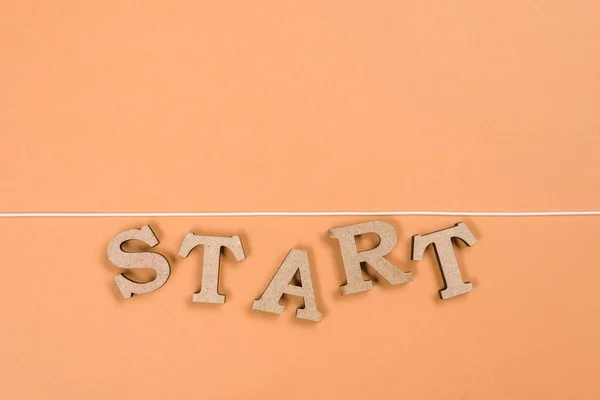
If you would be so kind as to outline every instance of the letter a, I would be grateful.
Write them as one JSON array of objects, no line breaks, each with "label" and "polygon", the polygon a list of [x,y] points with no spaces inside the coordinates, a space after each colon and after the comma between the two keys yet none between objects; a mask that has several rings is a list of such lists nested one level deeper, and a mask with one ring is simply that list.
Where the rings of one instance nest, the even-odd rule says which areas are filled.
[{"label": "letter a", "polygon": [[[298,308],[296,314],[296,318],[318,322],[322,320],[322,315],[317,309],[314,291],[311,277],[307,253],[306,251],[297,249],[292,249],[288,254],[277,272],[268,286],[260,299],[253,302],[252,309],[262,311],[280,314],[284,311],[284,307],[279,303],[283,294],[286,294],[303,297],[304,301],[304,308]],[[291,282],[298,271],[299,273],[301,286],[292,285]]]}]

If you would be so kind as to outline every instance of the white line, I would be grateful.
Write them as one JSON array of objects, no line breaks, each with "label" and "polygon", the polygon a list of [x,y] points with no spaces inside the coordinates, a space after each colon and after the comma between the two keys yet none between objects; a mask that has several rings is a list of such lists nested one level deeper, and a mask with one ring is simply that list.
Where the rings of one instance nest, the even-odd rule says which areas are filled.
[{"label": "white line", "polygon": [[305,217],[328,216],[453,216],[476,217],[544,217],[567,216],[600,216],[600,211],[545,211],[523,212],[479,212],[457,211],[310,211],[306,212],[300,211],[258,211],[254,212],[130,212],[16,212],[0,213],[0,218],[97,218],[120,217],[266,217],[270,216],[289,217],[301,216]]}]

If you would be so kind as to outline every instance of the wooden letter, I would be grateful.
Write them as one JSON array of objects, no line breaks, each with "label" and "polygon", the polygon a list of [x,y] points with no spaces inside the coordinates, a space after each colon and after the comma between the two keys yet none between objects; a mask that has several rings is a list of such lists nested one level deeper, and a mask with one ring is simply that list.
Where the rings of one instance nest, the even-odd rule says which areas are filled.
[{"label": "wooden letter", "polygon": [[201,288],[200,292],[194,293],[192,297],[193,302],[200,302],[220,304],[225,303],[226,297],[218,293],[219,269],[221,249],[225,247],[230,249],[234,255],[237,261],[245,260],[245,256],[239,236],[225,237],[199,236],[189,232],[185,237],[179,252],[180,257],[187,257],[194,248],[200,245],[204,245],[203,268]]},{"label": "wooden letter", "polygon": [[[400,270],[384,258],[393,248],[397,242],[396,230],[388,223],[383,221],[372,221],[343,227],[329,229],[329,236],[339,240],[340,247],[346,278],[346,284],[340,287],[341,294],[345,295],[372,290],[372,281],[363,279],[361,268],[361,263],[366,262],[390,283],[394,285],[410,282],[412,276],[410,272],[404,272]],[[380,239],[378,246],[370,250],[358,252],[355,237],[355,236],[367,233],[376,233]]]},{"label": "wooden letter", "polygon": [[[283,313],[284,307],[278,303],[284,294],[299,296],[304,298],[304,308],[298,308],[296,314],[296,318],[304,319],[317,322],[321,321],[322,315],[317,309],[307,254],[305,250],[292,249],[288,254],[277,272],[268,286],[260,299],[253,302],[252,309],[279,314]],[[299,270],[300,282],[301,286],[292,285],[291,281]]]},{"label": "wooden letter", "polygon": [[464,223],[461,222],[452,227],[424,235],[414,235],[412,241],[412,260],[422,260],[425,249],[431,244],[433,244],[438,263],[445,285],[445,287],[438,292],[441,298],[446,299],[470,292],[473,285],[469,282],[464,282],[455,255],[452,242],[452,238],[457,238],[461,240],[469,246],[476,244],[476,239]]},{"label": "wooden letter", "polygon": [[151,247],[155,247],[159,242],[150,227],[147,225],[139,229],[132,229],[120,233],[111,240],[108,246],[107,251],[108,258],[115,266],[128,269],[139,268],[149,268],[156,271],[156,276],[153,281],[145,283],[140,283],[129,279],[122,274],[116,276],[115,281],[123,297],[127,299],[131,297],[135,294],[145,294],[156,290],[163,286],[169,278],[170,272],[170,266],[166,258],[160,254],[151,252],[132,253],[124,252],[121,247],[124,242],[131,240],[138,240],[142,241]]}]

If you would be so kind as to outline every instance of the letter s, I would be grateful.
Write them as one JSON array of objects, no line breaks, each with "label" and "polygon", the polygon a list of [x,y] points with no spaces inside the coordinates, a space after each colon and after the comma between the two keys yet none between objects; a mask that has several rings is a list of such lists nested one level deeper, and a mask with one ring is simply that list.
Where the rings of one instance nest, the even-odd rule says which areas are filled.
[{"label": "letter s", "polygon": [[166,258],[160,254],[151,252],[129,253],[122,250],[121,245],[130,240],[138,240],[142,241],[151,247],[155,247],[159,242],[155,235],[149,226],[145,225],[140,229],[133,229],[122,232],[116,235],[110,242],[107,249],[107,254],[109,259],[115,266],[126,269],[143,268],[149,268],[156,271],[156,276],[153,281],[145,283],[136,282],[127,278],[122,273],[116,276],[115,281],[123,297],[127,299],[131,297],[135,294],[145,294],[156,290],[163,286],[169,278],[170,272],[170,266]]}]

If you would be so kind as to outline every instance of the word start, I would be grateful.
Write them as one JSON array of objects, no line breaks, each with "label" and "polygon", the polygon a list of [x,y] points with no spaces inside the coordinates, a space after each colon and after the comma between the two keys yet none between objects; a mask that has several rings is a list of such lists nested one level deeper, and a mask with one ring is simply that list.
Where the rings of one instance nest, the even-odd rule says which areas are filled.
[{"label": "word start", "polygon": [[[372,290],[372,281],[363,279],[361,263],[366,263],[391,284],[396,285],[411,282],[412,272],[403,272],[384,258],[397,244],[396,230],[386,221],[370,221],[362,223],[330,229],[329,236],[338,240],[347,283],[340,287],[341,295],[349,295]],[[296,318],[319,322],[323,317],[317,306],[306,250],[292,249],[288,254],[259,299],[253,302],[252,309],[281,315],[285,309],[279,302],[284,294],[303,297],[304,306],[297,309]],[[166,258],[162,254],[151,252],[126,252],[121,248],[126,241],[139,240],[154,248],[159,242],[148,224],[140,229],[132,229],[119,233],[110,241],[107,251],[108,258],[115,266],[126,269],[147,268],[154,270],[156,274],[155,280],[145,283],[133,281],[122,274],[115,276],[115,282],[123,297],[127,299],[136,294],[144,294],[157,290],[166,283],[170,275],[171,268]],[[411,260],[421,260],[427,247],[432,245],[445,286],[438,292],[442,300],[467,293],[472,290],[472,284],[463,280],[455,254],[452,239],[456,238],[471,246],[476,243],[476,238],[462,221],[451,227],[426,234],[412,236]],[[178,254],[185,259],[196,246],[204,246],[202,270],[201,290],[192,296],[192,302],[225,304],[225,295],[218,293],[218,287],[221,251],[225,248],[229,249],[238,261],[245,260],[245,255],[240,237],[201,236],[187,232]],[[358,251],[355,238],[364,234],[376,234],[379,238],[379,244],[370,250]]]}]

